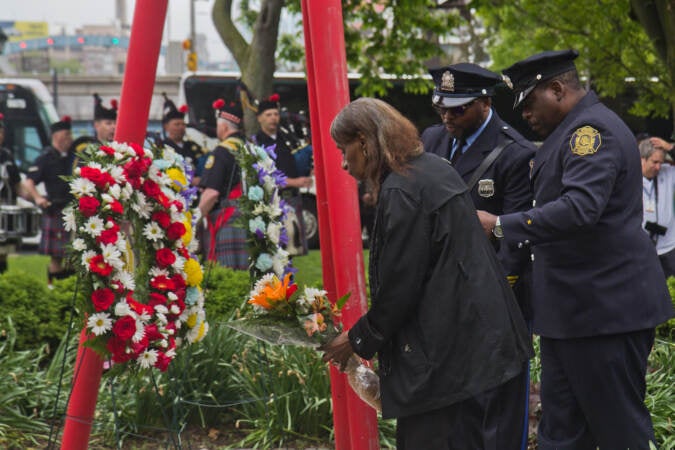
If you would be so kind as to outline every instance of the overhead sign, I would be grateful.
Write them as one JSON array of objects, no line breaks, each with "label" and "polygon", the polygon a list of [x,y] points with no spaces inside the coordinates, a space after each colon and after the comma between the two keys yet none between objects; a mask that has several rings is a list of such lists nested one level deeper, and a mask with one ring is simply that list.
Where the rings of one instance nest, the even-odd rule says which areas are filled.
[{"label": "overhead sign", "polygon": [[33,39],[45,38],[49,36],[49,28],[47,22],[19,21],[0,21],[0,27],[8,37],[10,42],[15,42]]}]

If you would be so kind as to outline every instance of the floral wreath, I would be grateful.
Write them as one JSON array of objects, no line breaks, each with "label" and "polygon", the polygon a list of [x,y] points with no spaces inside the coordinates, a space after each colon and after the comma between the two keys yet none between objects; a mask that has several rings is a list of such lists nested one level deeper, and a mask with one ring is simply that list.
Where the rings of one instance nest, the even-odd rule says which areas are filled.
[{"label": "floral wreath", "polygon": [[145,149],[139,145],[113,142],[109,145],[91,145],[79,155],[83,163],[69,180],[70,190],[76,199],[63,212],[65,228],[75,234],[72,244],[71,255],[83,287],[85,301],[81,308],[85,315],[85,327],[90,336],[86,344],[118,365],[135,361],[140,368],[156,368],[165,372],[181,344],[199,342],[209,330],[205,319],[204,298],[201,286],[203,271],[195,255],[198,244],[193,233],[193,226],[199,218],[198,210],[193,214],[189,209],[197,191],[190,187],[192,175],[180,155],[169,147]]},{"label": "floral wreath", "polygon": [[240,216],[240,222],[247,231],[249,237],[247,239],[252,278],[257,279],[267,273],[273,272],[280,277],[287,273],[296,271],[292,266],[288,253],[283,247],[288,244],[288,237],[284,224],[285,215],[290,207],[279,195],[279,190],[286,185],[286,175],[275,166],[276,156],[274,152],[275,145],[263,147],[247,142],[240,151],[233,153],[243,172],[244,193],[238,201]]}]

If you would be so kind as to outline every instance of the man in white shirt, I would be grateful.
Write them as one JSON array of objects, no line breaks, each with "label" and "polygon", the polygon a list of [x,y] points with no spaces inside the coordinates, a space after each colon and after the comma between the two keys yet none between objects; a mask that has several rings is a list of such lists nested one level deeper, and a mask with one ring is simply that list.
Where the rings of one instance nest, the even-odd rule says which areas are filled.
[{"label": "man in white shirt", "polygon": [[655,244],[657,253],[666,277],[675,275],[675,215],[673,206],[674,202],[675,167],[664,163],[665,157],[665,151],[658,147],[649,139],[644,139],[638,144],[641,158],[643,179],[643,227]]}]

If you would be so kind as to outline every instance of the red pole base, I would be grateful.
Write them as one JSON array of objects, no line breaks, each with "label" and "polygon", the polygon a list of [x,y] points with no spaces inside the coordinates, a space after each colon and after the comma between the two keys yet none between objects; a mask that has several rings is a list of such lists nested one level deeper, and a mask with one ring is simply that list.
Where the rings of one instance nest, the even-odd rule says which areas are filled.
[{"label": "red pole base", "polygon": [[84,329],[81,334],[75,366],[72,391],[67,410],[64,431],[61,446],[61,450],[87,450],[92,426],[102,372],[103,360],[96,352],[89,348],[83,346],[87,339],[87,335]]}]

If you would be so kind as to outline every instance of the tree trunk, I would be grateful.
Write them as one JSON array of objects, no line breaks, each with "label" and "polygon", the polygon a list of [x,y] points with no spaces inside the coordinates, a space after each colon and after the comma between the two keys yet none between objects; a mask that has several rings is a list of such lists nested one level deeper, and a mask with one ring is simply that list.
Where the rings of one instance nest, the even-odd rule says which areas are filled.
[{"label": "tree trunk", "polygon": [[[647,2],[643,0],[631,0],[631,6],[638,20],[647,34],[650,38],[658,54],[664,60],[669,76],[670,80],[663,80],[669,88],[669,95],[671,106],[671,112],[673,116],[673,128],[675,129],[675,5],[672,0],[655,0]],[[675,131],[671,139],[675,140]]]},{"label": "tree trunk", "polygon": [[[212,10],[212,16],[214,25],[225,45],[231,52],[240,69],[242,80],[251,92],[258,100],[272,94],[273,75],[275,70],[275,55],[277,44],[279,24],[282,7],[284,6],[284,0],[262,0],[259,13],[253,28],[253,35],[250,43],[247,42],[236,28],[232,19],[232,8],[233,0],[216,0]],[[244,122],[247,135],[252,134],[258,127],[254,112],[246,109]]]}]

